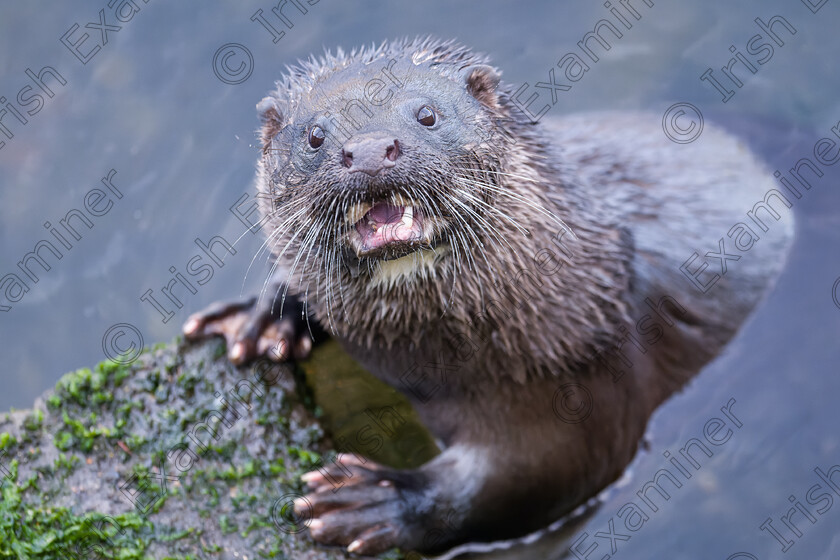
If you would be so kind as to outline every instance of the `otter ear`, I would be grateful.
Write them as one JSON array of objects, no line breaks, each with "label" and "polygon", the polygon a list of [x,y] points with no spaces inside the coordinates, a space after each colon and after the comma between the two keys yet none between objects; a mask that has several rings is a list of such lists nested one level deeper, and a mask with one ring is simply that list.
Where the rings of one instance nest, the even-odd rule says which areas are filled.
[{"label": "otter ear", "polygon": [[261,134],[261,138],[264,149],[267,149],[274,137],[284,127],[284,112],[279,99],[269,96],[262,99],[256,106],[262,125]]},{"label": "otter ear", "polygon": [[480,102],[489,107],[496,107],[498,98],[496,89],[500,81],[500,73],[493,67],[486,65],[473,65],[465,68],[461,71],[467,91]]}]

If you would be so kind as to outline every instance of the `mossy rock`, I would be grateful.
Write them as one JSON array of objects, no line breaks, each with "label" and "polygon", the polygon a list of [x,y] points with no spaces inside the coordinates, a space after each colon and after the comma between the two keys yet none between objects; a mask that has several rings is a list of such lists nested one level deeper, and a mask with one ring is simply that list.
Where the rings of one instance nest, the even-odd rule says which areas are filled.
[{"label": "mossy rock", "polygon": [[[315,417],[311,391],[303,381],[304,376],[323,377],[325,369],[350,371],[356,377],[358,368],[333,343],[317,348],[312,361],[300,368],[263,361],[237,370],[226,360],[222,341],[213,340],[195,345],[158,345],[127,365],[110,361],[66,375],[29,410],[9,412],[0,422],[0,558],[31,559],[105,558],[122,559],[249,559],[264,558],[320,560],[350,557],[341,549],[315,546],[303,528],[304,520],[291,514],[291,501],[303,493],[298,477],[331,455],[330,442]],[[396,405],[411,419],[407,429],[418,443],[409,450],[405,463],[421,462],[436,451],[424,431],[417,431],[412,413],[403,400]],[[327,413],[330,418],[353,423],[347,415]],[[393,444],[382,452],[393,461]]]}]

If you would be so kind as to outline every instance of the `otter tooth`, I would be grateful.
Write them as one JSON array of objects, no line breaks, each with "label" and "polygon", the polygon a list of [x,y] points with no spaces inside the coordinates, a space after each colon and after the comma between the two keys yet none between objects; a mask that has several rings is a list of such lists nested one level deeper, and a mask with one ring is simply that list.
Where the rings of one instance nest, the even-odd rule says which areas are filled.
[{"label": "otter tooth", "polygon": [[351,208],[347,211],[346,218],[347,222],[351,225],[353,225],[360,221],[367,213],[372,207],[372,205],[367,203],[357,203],[350,207]]},{"label": "otter tooth", "polygon": [[402,225],[410,230],[413,226],[413,206],[405,206],[401,220]]}]

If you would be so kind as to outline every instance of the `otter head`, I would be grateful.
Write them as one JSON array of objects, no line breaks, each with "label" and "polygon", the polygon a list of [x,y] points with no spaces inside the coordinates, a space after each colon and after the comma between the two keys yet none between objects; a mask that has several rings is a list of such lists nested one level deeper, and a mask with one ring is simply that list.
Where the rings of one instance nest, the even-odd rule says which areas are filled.
[{"label": "otter head", "polygon": [[496,206],[506,154],[506,136],[494,133],[504,112],[496,89],[500,74],[471,51],[451,43],[417,42],[384,44],[376,49],[326,55],[292,68],[273,94],[257,105],[262,119],[260,177],[270,244],[281,268],[288,269],[290,287],[326,312],[342,304],[347,315],[348,298],[368,298],[370,306],[412,305],[410,298],[420,289],[440,294],[442,290],[432,284],[452,281],[458,269],[474,260],[477,248],[499,242],[502,218]]}]

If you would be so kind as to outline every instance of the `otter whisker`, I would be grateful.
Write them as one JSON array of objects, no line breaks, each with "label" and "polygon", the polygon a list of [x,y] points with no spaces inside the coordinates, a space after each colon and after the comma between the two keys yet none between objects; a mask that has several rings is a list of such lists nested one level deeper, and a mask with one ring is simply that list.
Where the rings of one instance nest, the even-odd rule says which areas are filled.
[{"label": "otter whisker", "polygon": [[[244,286],[248,275],[254,263],[259,255],[275,240],[281,238],[285,231],[285,224],[290,224],[302,214],[302,211],[299,211],[287,218],[270,233],[250,261],[242,282],[241,290],[244,290]],[[264,282],[263,289],[268,281],[269,277],[266,277],[266,281]]]},{"label": "otter whisker", "polygon": [[489,236],[506,245],[512,250],[514,249],[507,240],[501,237],[497,229],[491,224],[484,219],[481,215],[464,203],[457,199],[457,197],[453,197],[453,201],[464,209],[468,215],[478,221],[483,232],[489,234]]},{"label": "otter whisker", "polygon": [[[282,238],[285,234],[295,223],[298,218],[303,212],[301,211],[287,218],[282,222],[277,227],[268,237],[265,244],[272,243],[272,250],[276,249],[277,245],[282,242]],[[276,256],[274,262],[269,274],[264,282],[260,297],[261,297],[271,276],[274,271],[279,260]],[[294,239],[294,236],[289,242],[291,243]]]},{"label": "otter whisker", "polygon": [[[282,257],[301,232],[306,229],[310,233],[314,230],[300,227],[288,241],[281,251],[277,255],[274,263],[272,266],[270,274],[273,274],[277,266],[281,261]],[[283,294],[283,298],[281,302],[281,306],[279,311],[279,315],[282,316],[283,308],[283,303],[285,302],[286,292],[288,287],[288,283],[286,283],[286,289]],[[294,269],[291,269],[287,275],[287,280],[291,278],[292,273]],[[271,307],[272,311],[276,304],[276,294]],[[301,248],[299,245],[297,254],[300,255]]]},{"label": "otter whisker", "polygon": [[[491,212],[492,212],[503,219],[509,222],[522,233],[527,234],[528,230],[511,216],[497,207],[490,204],[462,189],[458,189],[458,192],[463,196],[467,197],[476,204],[481,206]],[[457,182],[460,182],[459,178],[455,178]]]},{"label": "otter whisker", "polygon": [[[475,181],[477,185],[500,195],[509,197],[528,206],[549,217],[577,238],[573,230],[560,218],[540,204],[536,204],[527,199],[523,196],[513,192],[509,189],[506,189],[494,184]],[[488,173],[498,173],[487,170]],[[503,176],[508,174],[499,173]],[[531,178],[527,180],[534,182]]]},{"label": "otter whisker", "polygon": [[[310,227],[302,240],[292,265],[288,273],[280,309],[280,314],[282,317],[283,304],[285,300],[291,280],[300,261],[303,251],[308,249],[311,250],[311,245],[317,237],[319,231],[314,227]],[[272,306],[276,303],[276,296]]]}]

